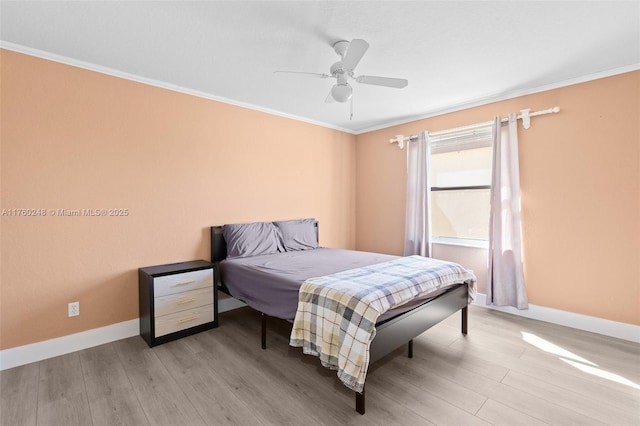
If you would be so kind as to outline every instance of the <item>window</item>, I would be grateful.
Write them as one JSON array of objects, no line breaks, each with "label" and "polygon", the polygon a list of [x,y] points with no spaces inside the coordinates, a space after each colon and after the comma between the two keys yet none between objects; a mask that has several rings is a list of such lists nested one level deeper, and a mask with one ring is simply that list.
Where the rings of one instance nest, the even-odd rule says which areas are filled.
[{"label": "window", "polygon": [[431,217],[433,242],[439,242],[478,244],[488,240],[492,162],[492,126],[484,126],[472,130],[436,133],[431,139],[430,179],[431,189]]}]

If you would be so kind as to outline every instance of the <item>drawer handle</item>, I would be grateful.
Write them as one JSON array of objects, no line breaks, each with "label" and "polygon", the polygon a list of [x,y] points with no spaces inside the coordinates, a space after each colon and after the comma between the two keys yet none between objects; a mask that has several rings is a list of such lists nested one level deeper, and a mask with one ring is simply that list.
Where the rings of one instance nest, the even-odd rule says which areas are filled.
[{"label": "drawer handle", "polygon": [[190,317],[189,317],[181,319],[178,321],[180,324],[192,321],[197,319],[199,317],[197,316],[192,316]]},{"label": "drawer handle", "polygon": [[195,300],[194,298],[190,298],[188,299],[184,299],[177,301],[177,305],[182,305],[188,303],[194,302]]},{"label": "drawer handle", "polygon": [[191,281],[187,281],[174,284],[172,287],[176,287],[183,286],[187,285],[192,284],[196,281],[192,280]]}]

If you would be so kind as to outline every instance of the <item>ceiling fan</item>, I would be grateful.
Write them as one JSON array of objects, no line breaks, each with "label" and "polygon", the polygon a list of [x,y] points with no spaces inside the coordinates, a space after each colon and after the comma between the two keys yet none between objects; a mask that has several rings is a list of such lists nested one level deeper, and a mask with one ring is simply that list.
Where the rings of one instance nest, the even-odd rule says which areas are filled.
[{"label": "ceiling fan", "polygon": [[331,102],[335,101],[343,103],[353,99],[353,89],[349,83],[349,80],[354,80],[359,83],[395,88],[403,88],[407,86],[408,80],[404,79],[385,77],[361,75],[355,77],[354,70],[366,52],[370,45],[363,39],[353,39],[351,42],[343,40],[337,42],[333,44],[333,49],[342,59],[330,66],[330,74],[320,73],[289,71],[275,71],[275,73],[289,73],[309,75],[321,78],[335,78],[336,82],[324,102]]}]

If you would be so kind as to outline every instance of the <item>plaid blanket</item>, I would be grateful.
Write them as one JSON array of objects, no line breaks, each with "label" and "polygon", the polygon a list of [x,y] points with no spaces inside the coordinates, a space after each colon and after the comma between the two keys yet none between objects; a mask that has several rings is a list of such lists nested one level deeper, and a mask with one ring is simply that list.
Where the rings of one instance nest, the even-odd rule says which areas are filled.
[{"label": "plaid blanket", "polygon": [[382,263],[309,279],[302,284],[299,294],[299,302],[290,339],[290,346],[302,347],[305,354],[318,356],[323,366],[339,371],[337,375],[346,386],[359,393],[363,389],[369,362],[369,346],[376,333],[375,326],[379,315],[412,299],[456,283],[468,282],[470,303],[475,296],[475,276],[457,264],[418,256],[409,256]]}]

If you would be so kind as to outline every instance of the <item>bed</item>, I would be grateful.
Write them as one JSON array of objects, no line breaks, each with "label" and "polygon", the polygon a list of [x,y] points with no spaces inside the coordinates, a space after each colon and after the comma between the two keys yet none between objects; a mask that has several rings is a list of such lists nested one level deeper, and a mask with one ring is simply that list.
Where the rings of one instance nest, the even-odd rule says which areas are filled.
[{"label": "bed", "polygon": [[[413,355],[413,339],[437,323],[461,310],[462,333],[467,334],[467,306],[475,294],[475,277],[456,264],[416,257],[412,259],[382,254],[318,247],[318,224],[313,218],[287,221],[211,226],[211,244],[212,262],[216,263],[215,280],[220,290],[261,312],[261,348],[266,349],[267,319],[273,317],[293,322],[291,342],[292,346],[302,346],[305,352],[319,356],[323,365],[338,369],[338,377],[349,387],[355,390],[357,412],[364,415],[365,409],[364,375],[369,365],[401,346],[408,345],[409,358]],[[393,267],[406,268],[407,262],[428,262],[459,268],[465,272],[464,279],[451,278],[446,282],[440,278],[436,286],[405,297],[398,306],[388,306],[387,310],[370,318],[375,321],[370,340],[365,338],[367,351],[364,369],[356,380],[344,372],[352,380],[348,382],[341,377],[342,367],[328,365],[312,343],[300,339],[309,335],[308,324],[317,322],[303,315],[309,315],[309,300],[317,301],[318,296],[310,293],[304,298],[304,292],[321,289],[327,280],[340,279],[348,282],[351,277],[366,280],[378,271],[393,271]],[[382,301],[389,295],[383,289]]]}]

